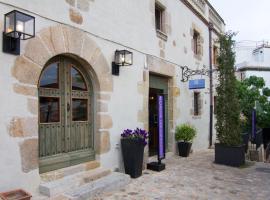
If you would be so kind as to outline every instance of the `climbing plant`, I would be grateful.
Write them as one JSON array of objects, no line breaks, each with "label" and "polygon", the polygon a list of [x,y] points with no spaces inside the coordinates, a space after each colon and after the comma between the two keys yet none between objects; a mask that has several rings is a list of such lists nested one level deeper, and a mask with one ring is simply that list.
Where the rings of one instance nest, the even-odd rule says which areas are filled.
[{"label": "climbing plant", "polygon": [[235,53],[233,50],[234,41],[233,39],[234,33],[227,33],[220,36],[219,40],[220,48],[220,52],[217,61],[218,61],[219,71],[218,79],[219,83],[216,89],[217,93],[216,115],[217,123],[216,121],[217,138],[220,143],[229,146],[236,146],[241,144],[242,140],[240,126],[240,109],[237,90],[237,81],[235,75],[235,71],[234,67],[235,63]]}]

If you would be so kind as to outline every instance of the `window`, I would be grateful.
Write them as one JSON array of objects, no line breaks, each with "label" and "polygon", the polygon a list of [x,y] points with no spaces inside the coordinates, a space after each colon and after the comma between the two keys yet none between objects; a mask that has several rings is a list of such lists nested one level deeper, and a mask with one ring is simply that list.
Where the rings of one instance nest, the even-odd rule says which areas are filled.
[{"label": "window", "polygon": [[48,123],[59,122],[60,120],[60,109],[59,98],[53,97],[40,97],[39,101],[40,107],[40,123]]},{"label": "window", "polygon": [[195,29],[193,35],[194,53],[197,55],[201,54],[200,53],[200,43],[199,42],[200,36],[199,31],[198,33]]},{"label": "window", "polygon": [[194,92],[194,116],[198,116],[199,114],[199,108],[200,94],[199,92]]},{"label": "window", "polygon": [[75,121],[87,121],[88,111],[87,106],[88,108],[87,104],[88,105],[87,99],[72,99],[72,120]]},{"label": "window", "polygon": [[73,67],[71,69],[71,74],[72,86],[72,90],[88,91],[87,90],[86,84],[82,75],[78,70]]},{"label": "window", "polygon": [[218,56],[218,48],[219,47],[215,46],[213,48],[213,63],[216,67],[218,64],[217,60]]},{"label": "window", "polygon": [[59,63],[55,62],[57,63],[53,63],[46,68],[45,69],[42,73],[42,78],[40,80],[40,87],[45,88],[59,88]]},{"label": "window", "polygon": [[155,6],[155,18],[156,30],[164,32],[164,24],[163,26],[164,20],[164,8],[157,4]]}]

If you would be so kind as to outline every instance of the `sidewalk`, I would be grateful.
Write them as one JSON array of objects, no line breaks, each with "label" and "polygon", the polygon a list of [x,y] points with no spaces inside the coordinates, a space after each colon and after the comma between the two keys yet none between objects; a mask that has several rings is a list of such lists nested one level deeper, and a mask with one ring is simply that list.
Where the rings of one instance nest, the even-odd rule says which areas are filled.
[{"label": "sidewalk", "polygon": [[270,200],[270,164],[260,163],[249,163],[249,167],[238,168],[234,168],[213,164],[214,154],[213,150],[212,150],[191,154],[189,158],[181,158],[177,156],[172,156],[166,160],[166,170],[160,173],[147,170],[143,172],[143,176],[137,179],[133,179],[132,181],[125,190],[112,194],[107,194],[99,198],[106,200],[120,200],[124,199],[131,200],[182,200],[196,199],[225,200]]}]

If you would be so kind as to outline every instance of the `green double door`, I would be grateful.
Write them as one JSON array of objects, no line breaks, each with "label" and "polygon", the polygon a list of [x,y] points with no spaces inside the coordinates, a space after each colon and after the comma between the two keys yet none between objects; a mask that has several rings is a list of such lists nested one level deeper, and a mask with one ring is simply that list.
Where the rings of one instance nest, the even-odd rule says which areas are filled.
[{"label": "green double door", "polygon": [[47,64],[41,75],[39,85],[39,157],[40,173],[54,170],[74,165],[94,159],[93,130],[93,92],[90,79],[83,67],[78,63],[71,59],[63,57],[56,57]]}]

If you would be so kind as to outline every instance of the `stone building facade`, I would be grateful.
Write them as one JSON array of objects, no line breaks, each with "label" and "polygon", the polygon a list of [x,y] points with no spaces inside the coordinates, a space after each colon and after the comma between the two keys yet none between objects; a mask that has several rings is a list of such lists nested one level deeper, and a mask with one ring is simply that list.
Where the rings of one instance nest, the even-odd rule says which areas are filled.
[{"label": "stone building facade", "polygon": [[[0,52],[1,67],[0,72],[1,96],[0,133],[0,169],[1,173],[0,184],[0,191],[22,188],[36,195],[40,182],[47,176],[42,173],[78,164],[91,168],[91,165],[99,165],[112,170],[122,170],[123,165],[121,156],[120,135],[124,129],[140,127],[149,130],[149,90],[160,84],[162,88],[157,88],[166,95],[166,139],[167,151],[176,153],[174,137],[174,130],[176,125],[187,122],[194,125],[198,129],[198,134],[194,141],[193,150],[207,149],[209,145],[209,78],[205,76],[206,85],[205,89],[195,90],[190,90],[187,83],[181,82],[182,74],[180,66],[187,66],[193,70],[200,69],[204,66],[209,69],[210,61],[209,23],[213,24],[211,45],[216,48],[218,35],[224,31],[224,23],[222,19],[208,1],[200,0],[109,0],[105,2],[97,0],[61,0],[57,1],[49,0],[40,1],[0,0],[0,13],[5,14],[15,9],[35,17],[36,36],[29,40],[21,41],[21,52],[19,56],[10,55]],[[120,76],[112,76],[112,62],[114,58],[115,51],[125,49],[133,53],[133,65],[126,67],[120,67]],[[82,109],[85,114],[88,123],[83,130],[83,122],[79,123],[67,122],[69,105],[81,105],[78,109]],[[76,75],[84,81],[77,84],[77,89],[69,89],[71,82],[78,80],[68,78],[70,74]],[[63,152],[71,153],[76,150],[83,150],[79,155],[81,160],[70,160],[73,154],[66,158]],[[71,134],[76,131],[75,126],[80,128],[82,134],[88,134],[87,145],[81,135],[79,139]],[[198,106],[198,113],[194,115],[194,92],[199,93]],[[44,117],[49,108],[53,110],[55,116]],[[54,156],[63,159],[63,163],[53,160]],[[4,29],[3,16],[0,22],[0,29]],[[147,146],[145,159],[146,163],[149,156]],[[60,138],[53,138],[53,134],[60,134]],[[74,107],[73,116],[79,111]],[[47,89],[43,85],[43,78],[47,85]],[[84,119],[81,113],[77,119]],[[69,136],[64,134],[69,129]],[[50,135],[47,139],[43,134]],[[50,84],[57,84],[56,88]],[[55,74],[58,78],[54,79]]]}]

